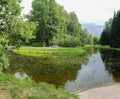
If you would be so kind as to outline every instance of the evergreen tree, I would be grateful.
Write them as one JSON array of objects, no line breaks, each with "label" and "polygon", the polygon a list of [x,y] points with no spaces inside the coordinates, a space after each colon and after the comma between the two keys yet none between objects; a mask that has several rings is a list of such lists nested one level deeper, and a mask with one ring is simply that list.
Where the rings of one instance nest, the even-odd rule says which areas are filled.
[{"label": "evergreen tree", "polygon": [[109,39],[107,35],[107,33],[104,29],[102,33],[101,32],[100,43],[102,45],[108,45],[109,43]]},{"label": "evergreen tree", "polygon": [[105,27],[105,28],[101,34],[100,40],[100,44],[103,45],[109,45],[110,43],[110,39],[111,31],[112,23],[112,19],[110,18],[107,22],[106,20]]},{"label": "evergreen tree", "polygon": [[120,11],[118,11],[117,14],[115,12],[113,19],[111,31],[110,44],[111,47],[116,47],[114,48],[119,47],[120,47]]}]

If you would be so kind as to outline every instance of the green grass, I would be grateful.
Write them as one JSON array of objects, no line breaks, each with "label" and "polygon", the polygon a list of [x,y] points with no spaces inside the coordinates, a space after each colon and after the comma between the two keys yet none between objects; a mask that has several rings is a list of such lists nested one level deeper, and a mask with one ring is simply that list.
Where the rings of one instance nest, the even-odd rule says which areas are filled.
[{"label": "green grass", "polygon": [[100,48],[104,48],[107,49],[120,51],[120,48],[111,48],[110,46],[106,46],[98,45],[94,47]]},{"label": "green grass", "polygon": [[33,47],[23,46],[18,49],[14,49],[13,52],[20,54],[31,56],[74,56],[79,55],[85,52],[86,51],[81,48],[56,48],[42,47]]},{"label": "green grass", "polygon": [[47,84],[45,83],[41,83],[37,84],[31,80],[27,78],[23,80],[21,80],[10,75],[5,74],[1,73],[0,74],[0,98],[3,99],[1,98],[14,99],[75,99],[79,98],[77,96],[66,91],[61,88],[56,88],[52,85]]}]

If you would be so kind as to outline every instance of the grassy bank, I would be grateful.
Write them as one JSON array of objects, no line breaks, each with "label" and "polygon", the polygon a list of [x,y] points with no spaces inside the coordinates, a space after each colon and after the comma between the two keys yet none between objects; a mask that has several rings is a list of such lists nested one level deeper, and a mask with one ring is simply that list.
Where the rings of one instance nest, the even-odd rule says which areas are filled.
[{"label": "grassy bank", "polygon": [[86,51],[81,48],[57,48],[43,47],[28,47],[26,46],[22,47],[24,46],[20,47],[21,48],[17,49],[12,50],[16,53],[30,56],[57,56],[55,55],[60,56],[73,56],[80,55]]},{"label": "grassy bank", "polygon": [[[0,75],[2,78],[2,79],[0,78],[0,83],[2,87],[0,87],[0,91],[7,93],[10,96],[8,97],[13,97],[15,99],[20,99],[18,98],[25,99],[23,98],[28,99],[77,99],[77,96],[71,94],[65,91],[64,89],[60,88],[56,89],[53,85],[45,84],[46,83],[37,84],[32,81],[27,79],[23,80],[22,81],[18,79],[8,75],[0,74]],[[87,51],[82,48],[58,48],[40,47],[31,47],[23,46],[18,49],[19,50],[15,49],[14,48],[13,52],[24,55],[30,56],[74,56],[83,54],[83,53]],[[69,65],[72,61],[72,63],[74,62],[73,60],[69,60],[65,57],[65,59],[63,60],[57,59],[55,57],[54,61],[50,61],[51,64],[47,65],[51,68],[55,69],[57,73],[58,72],[62,72],[61,71],[65,70],[67,71],[64,74],[67,72],[68,73],[69,73],[68,70],[72,73],[74,69],[71,69],[76,66],[78,65],[73,66]],[[64,65],[64,61],[66,62],[68,61],[67,67],[65,67]],[[26,67],[30,68],[33,66],[27,66],[28,64],[26,63]],[[42,61],[42,62],[47,60],[45,60],[39,59]],[[36,68],[36,69],[40,70],[44,70],[42,69],[40,69]],[[47,61],[49,64],[49,60],[48,58]],[[20,64],[24,63],[23,60]],[[60,60],[62,63],[62,64],[59,62]],[[59,67],[60,67],[60,69],[56,69]],[[46,68],[45,66],[42,67]],[[21,59],[19,58],[18,58],[19,60]],[[55,60],[56,64],[54,62]],[[36,72],[35,72],[36,74],[38,73]],[[78,63],[73,63],[76,64]],[[64,66],[63,68],[61,67]],[[67,70],[66,69],[65,68],[66,68],[68,69]],[[25,69],[28,70],[30,69]],[[18,66],[20,66],[19,64]],[[36,64],[35,66],[37,66]],[[41,68],[40,66],[39,68]],[[49,70],[51,70],[50,68]],[[39,70],[38,72],[40,72]],[[48,73],[47,71],[46,73]],[[76,59],[77,61],[77,58]],[[56,65],[53,65],[54,64]],[[59,65],[60,64],[62,65]],[[41,72],[42,74],[42,71]]]},{"label": "grassy bank", "polygon": [[53,85],[49,85],[44,83],[41,83],[37,84],[29,79],[25,78],[27,79],[21,80],[12,76],[1,73],[0,74],[0,99],[4,99],[2,98],[7,99],[77,99],[77,96],[74,95],[69,93],[61,88],[56,89]]},{"label": "grassy bank", "polygon": [[120,48],[111,48],[110,46],[106,46],[98,45],[94,47],[99,48],[103,48],[107,49],[120,51]]}]

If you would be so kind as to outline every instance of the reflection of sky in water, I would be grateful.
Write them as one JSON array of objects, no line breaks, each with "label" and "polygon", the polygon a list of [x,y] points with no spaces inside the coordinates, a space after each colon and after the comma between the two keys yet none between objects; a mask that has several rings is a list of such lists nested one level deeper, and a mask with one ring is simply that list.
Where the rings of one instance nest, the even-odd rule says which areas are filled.
[{"label": "reflection of sky in water", "polygon": [[77,77],[75,81],[67,81],[65,85],[65,89],[71,91],[77,91],[77,90],[89,88],[97,86],[111,82],[113,82],[113,77],[108,73],[109,72],[105,70],[105,67],[100,55],[100,53],[96,53],[98,54],[95,54],[90,57],[87,65],[82,65],[81,71],[80,69],[78,72],[78,73]]},{"label": "reflection of sky in water", "polygon": [[22,73],[18,72],[13,75],[18,78],[23,79],[27,77],[28,77],[26,73]]}]

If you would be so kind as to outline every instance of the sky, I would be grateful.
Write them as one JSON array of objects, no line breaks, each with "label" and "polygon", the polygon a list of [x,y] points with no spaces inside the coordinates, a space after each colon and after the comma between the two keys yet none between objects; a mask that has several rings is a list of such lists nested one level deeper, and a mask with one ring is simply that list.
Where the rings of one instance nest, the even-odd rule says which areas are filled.
[{"label": "sky", "polygon": [[[114,11],[116,11],[120,9],[120,0],[56,0],[57,3],[63,6],[64,6],[65,10],[67,10],[69,12],[74,11],[77,15],[80,22],[81,23],[93,23],[99,25],[103,25],[108,19],[113,17]],[[28,9],[31,9],[31,4],[32,0],[23,0],[22,4],[20,4],[26,8],[21,12],[25,14],[29,12],[30,10]]]}]

